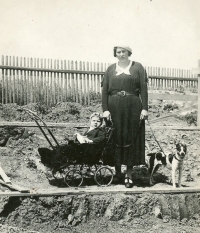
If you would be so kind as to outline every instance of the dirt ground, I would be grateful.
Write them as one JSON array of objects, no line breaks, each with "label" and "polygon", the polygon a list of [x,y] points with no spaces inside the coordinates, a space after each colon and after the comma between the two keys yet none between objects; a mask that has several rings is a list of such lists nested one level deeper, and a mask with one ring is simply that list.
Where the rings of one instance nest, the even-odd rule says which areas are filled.
[{"label": "dirt ground", "polygon": [[[27,202],[31,205],[26,204],[27,209],[34,208],[37,202],[37,198],[33,199],[14,199],[14,201],[4,198],[7,208],[4,204],[0,209],[0,228],[1,232],[76,232],[145,232],[193,232],[200,232],[200,225],[199,216],[188,220],[182,219],[181,220],[173,219],[168,220],[156,217],[150,210],[151,214],[145,215],[130,220],[119,219],[116,221],[108,220],[104,216],[97,218],[92,218],[87,221],[80,221],[73,224],[62,223],[56,225],[45,220],[40,221],[47,223],[51,227],[43,226],[41,223],[28,225],[19,221],[20,211],[26,211],[22,207],[23,202]],[[6,173],[11,179],[12,183],[35,190],[54,190],[58,188],[67,188],[63,182],[57,183],[41,162],[37,150],[40,147],[50,147],[40,130],[36,127],[5,127],[0,127],[0,161],[3,168]],[[186,130],[173,130],[173,127],[183,128],[195,126],[196,122],[196,111],[197,106],[189,102],[154,101],[149,104],[149,121],[164,116],[174,115],[173,116],[162,119],[154,123],[150,123],[156,138],[160,144],[165,153],[171,152],[175,152],[175,142],[182,141],[186,143],[188,150],[183,173],[183,187],[200,187],[200,142],[199,131]],[[73,123],[65,128],[52,128],[52,131],[59,143],[66,143],[66,139],[74,139],[74,132],[83,132],[84,128],[80,129],[74,128],[74,123],[87,125],[90,114],[96,111],[101,112],[101,104],[95,103],[87,108],[76,103],[60,103],[55,106],[49,108],[42,104],[30,104],[24,107],[34,111],[46,122],[60,122]],[[133,167],[133,174],[134,190],[147,187],[150,188],[167,188],[171,187],[170,179],[171,180],[169,169],[160,169],[155,176],[156,184],[152,187],[149,186],[149,174],[147,169],[143,167]],[[32,121],[30,116],[20,111],[20,106],[13,104],[0,105],[0,121],[18,121],[27,122]],[[156,142],[148,124],[146,124],[146,155],[150,152],[160,150]],[[89,184],[83,182],[83,188],[99,189],[93,182]],[[9,191],[6,186],[0,186],[0,192]],[[61,219],[66,219],[69,223],[70,213]],[[120,188],[124,186],[112,184],[111,187]],[[169,126],[172,128],[163,129],[162,126]],[[148,165],[148,157],[146,157],[146,162]],[[51,215],[55,217],[56,212]],[[29,217],[34,219],[33,215]],[[47,216],[45,211],[44,216]],[[107,189],[105,187],[100,189]]]}]

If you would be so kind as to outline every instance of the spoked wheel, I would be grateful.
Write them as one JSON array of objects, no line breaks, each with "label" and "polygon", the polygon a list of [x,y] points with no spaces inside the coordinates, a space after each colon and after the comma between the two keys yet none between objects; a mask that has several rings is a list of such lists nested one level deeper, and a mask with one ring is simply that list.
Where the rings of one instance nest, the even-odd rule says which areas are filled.
[{"label": "spoked wheel", "polygon": [[98,169],[95,174],[94,178],[97,184],[101,186],[107,186],[111,184],[113,179],[113,173],[112,169],[106,166],[103,166],[99,168]]},{"label": "spoked wheel", "polygon": [[83,182],[83,177],[82,173],[78,170],[74,169],[70,169],[72,170],[69,170],[66,174],[64,178],[64,182],[66,183],[68,187],[77,187],[81,186],[81,185]]},{"label": "spoked wheel", "polygon": [[63,179],[65,175],[65,173],[69,170],[68,166],[63,166],[59,168],[55,167],[52,169],[52,174],[55,179]]}]

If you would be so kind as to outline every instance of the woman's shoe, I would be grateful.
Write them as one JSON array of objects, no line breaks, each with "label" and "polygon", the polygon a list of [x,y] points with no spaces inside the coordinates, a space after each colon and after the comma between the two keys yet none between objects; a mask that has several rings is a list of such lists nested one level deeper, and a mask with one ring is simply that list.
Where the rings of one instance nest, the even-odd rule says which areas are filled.
[{"label": "woman's shoe", "polygon": [[125,177],[125,181],[124,181],[126,189],[127,188],[132,188],[133,186],[133,182],[129,177]]}]

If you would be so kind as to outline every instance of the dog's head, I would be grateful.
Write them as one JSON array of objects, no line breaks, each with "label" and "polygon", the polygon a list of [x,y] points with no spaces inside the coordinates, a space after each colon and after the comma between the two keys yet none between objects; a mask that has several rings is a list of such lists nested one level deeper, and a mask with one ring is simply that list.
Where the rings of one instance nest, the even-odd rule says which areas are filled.
[{"label": "dog's head", "polygon": [[186,144],[182,143],[177,143],[176,145],[176,149],[177,153],[176,151],[176,156],[181,160],[183,160],[185,157],[187,151],[187,147]]}]

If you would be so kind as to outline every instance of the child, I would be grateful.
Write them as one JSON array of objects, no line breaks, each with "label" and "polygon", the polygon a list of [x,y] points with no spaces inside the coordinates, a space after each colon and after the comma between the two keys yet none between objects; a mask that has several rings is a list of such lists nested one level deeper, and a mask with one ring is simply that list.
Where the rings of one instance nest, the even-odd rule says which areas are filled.
[{"label": "child", "polygon": [[81,144],[84,143],[101,143],[105,141],[105,133],[100,126],[102,125],[103,119],[101,115],[97,111],[90,116],[90,126],[84,134],[83,136],[78,133],[76,133],[77,139]]},{"label": "child", "polygon": [[65,163],[67,157],[69,160],[75,158],[77,154],[81,154],[79,153],[86,154],[89,156],[92,156],[95,160],[95,155],[97,155],[98,156],[102,148],[102,144],[105,140],[106,136],[105,133],[101,127],[103,120],[102,115],[96,112],[90,116],[90,125],[86,132],[85,132],[83,136],[78,133],[74,134],[78,137],[76,138],[81,145],[78,145],[78,143],[73,141],[68,144],[69,145],[60,146],[55,150],[54,151],[47,148],[38,148],[38,151],[41,157],[41,162],[47,166],[51,168],[55,166],[57,162],[61,163]]}]

